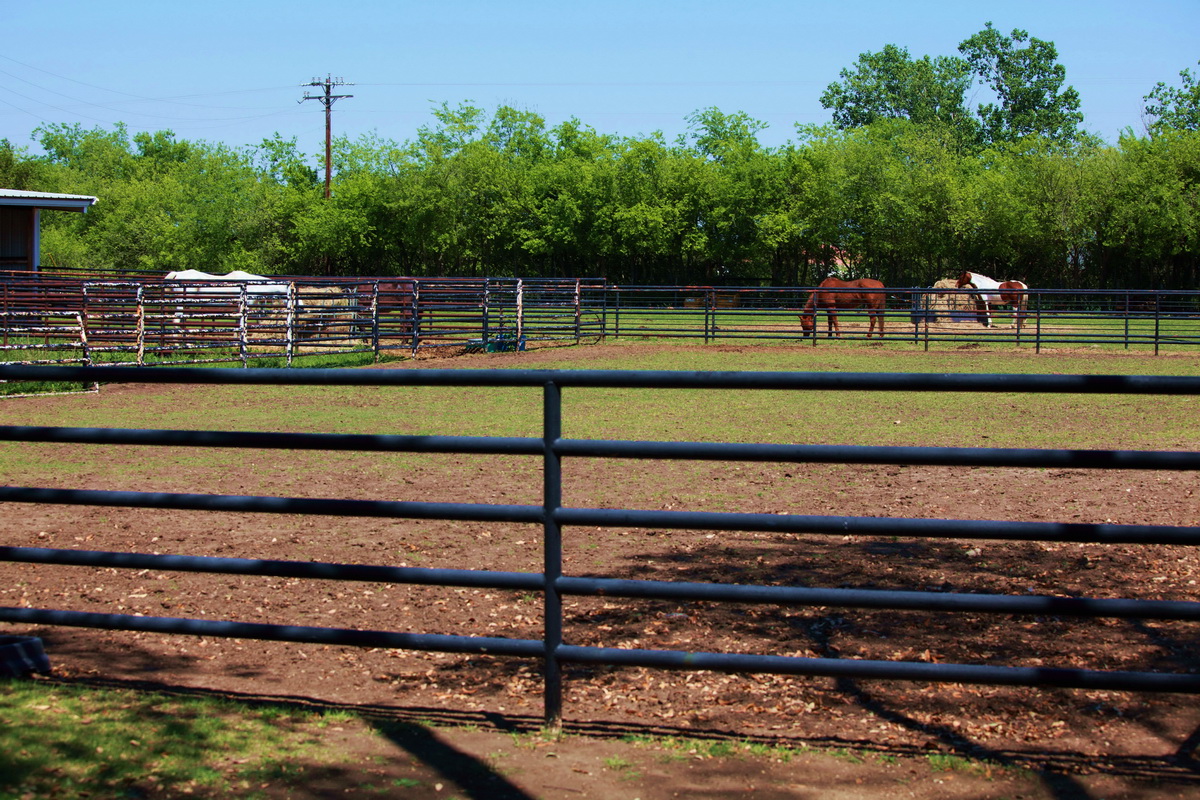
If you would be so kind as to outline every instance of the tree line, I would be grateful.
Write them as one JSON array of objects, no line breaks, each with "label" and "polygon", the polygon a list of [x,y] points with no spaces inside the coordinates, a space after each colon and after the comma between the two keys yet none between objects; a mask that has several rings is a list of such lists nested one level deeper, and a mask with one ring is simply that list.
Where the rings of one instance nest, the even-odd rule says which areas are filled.
[{"label": "tree line", "polygon": [[[86,215],[43,215],[42,266],[85,269],[244,271],[292,275],[588,277],[624,284],[812,286],[829,274],[877,278],[892,286],[925,285],[968,269],[1045,288],[1200,288],[1200,89],[1187,68],[1178,87],[1159,82],[1146,96],[1147,132],[1126,131],[1114,145],[1080,130],[1079,102],[1052,45],[1017,29],[1005,36],[989,24],[959,46],[961,57],[915,58],[895,44],[860,56],[821,96],[832,124],[796,127],[796,138],[781,147],[763,147],[756,138],[766,125],[741,112],[704,108],[689,115],[687,133],[671,141],[659,133],[634,137],[601,133],[575,119],[550,127],[534,112],[506,106],[487,111],[469,103],[439,105],[413,140],[398,142],[378,135],[335,139],[332,198],[296,139],[272,138],[245,148],[179,139],[170,131],[131,134],[125,126],[42,125],[35,133],[40,155],[0,139],[0,187],[95,195],[101,199]],[[971,109],[964,98],[982,94],[985,100]]]}]

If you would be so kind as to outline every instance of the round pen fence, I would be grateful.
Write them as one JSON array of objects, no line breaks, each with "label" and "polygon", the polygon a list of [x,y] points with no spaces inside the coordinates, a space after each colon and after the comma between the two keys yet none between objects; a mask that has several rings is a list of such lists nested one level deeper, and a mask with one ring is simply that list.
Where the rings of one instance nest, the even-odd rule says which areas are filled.
[{"label": "round pen fence", "polygon": [[[1019,293],[1024,307],[982,306],[977,292],[944,281],[931,288],[886,288],[882,310],[814,308],[807,331],[801,319],[813,287],[618,286],[585,279],[272,278],[253,281],[71,278],[13,272],[0,274],[0,363],[180,365],[233,363],[250,366],[268,359],[291,366],[298,357],[325,354],[365,354],[375,359],[447,350],[474,352],[518,351],[538,346],[597,342],[604,338],[677,339],[734,343],[804,343],[814,346],[869,339],[936,347],[982,344],[1033,348],[1103,346],[1152,350],[1185,349],[1200,345],[1200,291],[1030,289]],[[835,298],[851,289],[824,289]],[[872,337],[871,314],[881,329]]]},{"label": "round pen fence", "polygon": [[540,457],[543,479],[540,503],[524,505],[465,502],[361,500],[52,488],[16,485],[0,486],[0,502],[425,520],[516,522],[541,526],[542,565],[536,573],[136,553],[41,547],[0,547],[0,560],[19,563],[481,588],[541,594],[544,626],[541,639],[454,635],[437,632],[281,625],[28,607],[0,607],[0,621],[23,626],[46,625],[506,656],[539,660],[544,668],[544,719],[556,727],[563,715],[563,664],[578,663],[670,669],[1179,693],[1200,693],[1200,676],[1192,665],[1175,672],[1084,668],[1068,663],[1038,666],[931,662],[639,648],[602,643],[584,647],[565,637],[563,597],[651,598],[708,602],[926,611],[932,624],[947,614],[1046,615],[1069,618],[1200,621],[1200,603],[1190,601],[784,585],[764,585],[621,579],[571,574],[564,568],[564,533],[573,529],[603,527],[781,532],[843,537],[851,535],[951,539],[1187,546],[1200,545],[1200,528],[1194,525],[1094,524],[580,507],[563,505],[563,476],[575,459],[693,460],[823,464],[881,464],[1186,471],[1200,471],[1200,452],[855,446],[565,439],[563,394],[610,388],[809,392],[834,391],[1013,393],[1200,396],[1200,378],[1160,376],[677,372],[510,370],[333,370],[0,366],[0,380],[372,387],[381,386],[530,387],[541,389],[542,430],[534,437],[419,436],[0,426],[0,441],[105,445],[515,455]]},{"label": "round pen fence", "polygon": [[[1156,353],[1163,347],[1187,348],[1200,345],[1200,292],[1133,290],[1029,290],[1020,293],[1026,304],[1020,316],[1007,306],[979,308],[975,290],[946,287],[886,288],[882,340],[914,343],[925,347],[976,343],[1035,348],[1101,345],[1150,348]],[[831,336],[828,310],[817,307],[812,331],[805,331],[799,318],[814,288],[611,287],[607,293],[605,334],[616,337],[701,339],[707,342],[801,341],[818,346],[838,340],[870,339],[869,314],[865,309],[836,310],[839,331]],[[825,289],[833,295],[852,293],[852,289]]]}]

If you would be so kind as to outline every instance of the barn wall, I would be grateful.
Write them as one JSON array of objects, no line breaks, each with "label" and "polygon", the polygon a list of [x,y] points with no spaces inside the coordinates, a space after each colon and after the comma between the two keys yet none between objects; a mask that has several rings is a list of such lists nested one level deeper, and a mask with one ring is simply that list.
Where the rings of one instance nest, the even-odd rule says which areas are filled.
[{"label": "barn wall", "polygon": [[37,241],[36,236],[37,210],[23,207],[9,207],[0,205],[0,268],[22,268],[31,269],[37,264]]}]

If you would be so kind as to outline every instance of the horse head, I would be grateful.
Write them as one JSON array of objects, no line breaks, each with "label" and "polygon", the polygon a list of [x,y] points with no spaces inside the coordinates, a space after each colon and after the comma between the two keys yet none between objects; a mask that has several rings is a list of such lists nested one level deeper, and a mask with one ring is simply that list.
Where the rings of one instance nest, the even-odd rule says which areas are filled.
[{"label": "horse head", "polygon": [[958,277],[956,282],[957,288],[976,288],[973,282],[974,275],[969,272],[964,272]]},{"label": "horse head", "polygon": [[802,329],[805,333],[811,332],[813,330],[815,323],[815,313],[810,310],[805,310],[799,316]]}]

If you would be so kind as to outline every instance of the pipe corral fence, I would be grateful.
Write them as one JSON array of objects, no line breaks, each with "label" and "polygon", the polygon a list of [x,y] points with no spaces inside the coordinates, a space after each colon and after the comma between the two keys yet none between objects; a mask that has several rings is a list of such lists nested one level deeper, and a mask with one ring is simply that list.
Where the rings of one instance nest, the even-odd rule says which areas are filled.
[{"label": "pipe corral fence", "polygon": [[575,342],[603,337],[603,313],[592,314],[594,286],[581,280],[355,278],[351,279],[280,278],[224,281],[66,277],[0,272],[0,363],[133,363],[139,365],[239,363],[245,366],[260,358],[284,359],[288,365],[303,355],[369,353],[377,360],[388,354],[416,355],[419,351],[450,347],[491,351],[525,349],[527,343]]},{"label": "pipe corral fence", "polygon": [[563,437],[563,393],[609,388],[809,392],[832,391],[1200,395],[1200,378],[1153,376],[501,370],[385,370],[87,367],[0,365],[0,380],[318,386],[531,387],[541,389],[541,437],[499,437],[320,434],[13,426],[0,426],[0,442],[298,449],[336,451],[519,455],[541,457],[543,484],[540,504],[516,505],[243,496],[0,486],[0,502],[405,519],[511,522],[541,526],[543,562],[539,573],[445,569],[0,546],[0,560],[21,563],[479,588],[540,594],[543,599],[543,636],[537,639],[450,635],[431,632],[292,626],[21,607],[0,607],[0,621],[18,625],[76,626],[116,630],[506,656],[539,660],[544,667],[544,714],[548,726],[562,724],[564,663],[686,670],[1177,693],[1200,693],[1200,674],[1194,668],[1175,673],[1085,669],[1066,664],[1034,667],[581,646],[564,639],[563,597],[572,596],[919,611],[934,615],[964,613],[1200,622],[1200,602],[1088,597],[659,581],[577,576],[564,572],[564,536],[575,527],[621,527],[983,540],[1194,546],[1200,544],[1200,526],[991,521],[570,507],[561,502],[565,463],[575,459],[668,459],[823,464],[879,464],[1190,471],[1200,470],[1200,452],[810,445],[573,439]]},{"label": "pipe corral fence", "polygon": [[[169,281],[159,277],[122,279],[0,272],[0,363],[172,365],[234,363],[249,366],[269,357],[291,365],[298,356],[365,353],[377,360],[388,355],[413,356],[441,349],[487,352],[524,350],[528,347],[595,342],[608,338],[675,339],[714,342],[807,342],[813,345],[868,339],[867,314],[862,308],[837,311],[841,336],[829,338],[830,311],[817,308],[811,333],[804,330],[798,317],[813,288],[754,288],[687,286],[616,286],[600,280],[566,279],[325,278],[275,277],[262,281]],[[966,288],[888,288],[880,320],[886,332],[875,341],[906,342],[927,348],[975,343],[1033,348],[1102,345],[1159,350],[1200,347],[1200,291],[1106,290],[1029,290],[1019,294],[1025,307],[1019,315],[1006,305],[977,309],[977,292]]]}]

